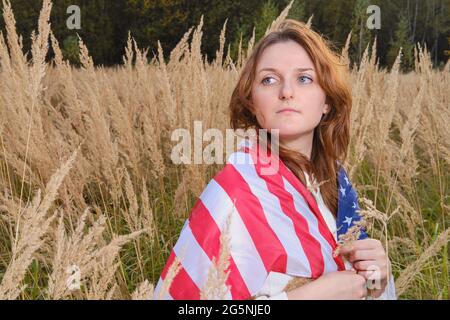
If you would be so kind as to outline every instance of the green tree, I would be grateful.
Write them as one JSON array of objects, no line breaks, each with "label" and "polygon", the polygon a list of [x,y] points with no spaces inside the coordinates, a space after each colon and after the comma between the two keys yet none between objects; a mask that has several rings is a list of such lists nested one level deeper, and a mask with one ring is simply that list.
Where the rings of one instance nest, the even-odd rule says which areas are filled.
[{"label": "green tree", "polygon": [[80,61],[79,56],[80,51],[79,46],[78,38],[75,36],[71,35],[64,39],[61,50],[62,50],[64,58],[68,60],[73,64],[75,65],[79,65]]},{"label": "green tree", "polygon": [[[258,0],[236,1],[210,0],[54,0],[51,18],[52,30],[59,41],[66,57],[75,62],[75,39],[79,34],[88,48],[96,64],[111,65],[121,63],[129,29],[141,48],[150,47],[150,54],[156,53],[157,41],[160,40],[166,57],[189,28],[198,24],[203,14],[204,20],[202,46],[202,52],[207,55],[210,61],[215,58],[215,54],[219,44],[220,31],[226,19],[227,23],[225,48],[231,45],[231,56],[235,59],[241,35],[243,48],[245,50],[255,25],[257,41],[263,35],[269,25],[290,2],[290,0]],[[409,46],[418,42],[429,47],[435,66],[441,65],[449,58],[444,54],[448,48],[448,38],[450,30],[450,0],[404,0],[400,1],[380,0],[295,0],[288,17],[305,21],[314,13],[313,28],[340,48],[344,45],[348,33],[352,30],[353,35],[350,50],[350,57],[353,62],[358,62],[367,45],[377,36],[377,55],[381,66],[389,66],[400,45],[409,52]],[[42,0],[11,0],[17,23],[17,32],[23,36],[24,51],[29,53],[31,45],[30,33],[37,28],[39,13],[42,6]],[[367,30],[366,22],[368,18],[367,7],[373,3],[381,8],[381,30]],[[66,21],[69,15],[66,11],[69,5],[78,5],[81,10],[81,30],[71,30],[67,28]],[[0,30],[5,31],[3,20],[0,16]],[[0,0],[0,11],[3,6]]]},{"label": "green tree", "polygon": [[368,0],[356,0],[354,8],[352,15],[352,28],[353,32],[352,41],[352,45],[356,48],[356,52],[353,56],[353,61],[360,62],[365,49],[370,42],[372,41],[372,37],[370,31],[366,25],[368,16],[367,13],[367,9],[370,4]]},{"label": "green tree", "polygon": [[256,41],[257,41],[263,37],[267,29],[271,24],[279,15],[279,9],[272,0],[267,0],[263,5],[259,11],[258,15],[254,17],[254,23],[256,30],[255,29]]},{"label": "green tree", "polygon": [[[288,15],[288,18],[294,19],[300,21],[302,21],[307,22],[304,20],[308,18],[309,17],[305,17],[305,4],[303,0],[295,0],[293,3]],[[285,2],[285,6],[287,6],[290,1],[290,0]]]},{"label": "green tree", "polygon": [[188,15],[193,8],[189,6],[185,0],[158,0],[154,1],[142,0],[127,0],[125,8],[125,17],[129,24],[128,28],[133,36],[141,47],[150,47],[152,51],[156,52],[157,45],[157,41],[160,40],[164,50],[174,47],[187,29]]},{"label": "green tree", "polygon": [[408,20],[405,14],[402,13],[395,32],[394,38],[391,44],[388,54],[388,61],[391,66],[399,52],[400,46],[402,49],[402,58],[401,65],[402,69],[406,71],[411,69],[414,62],[414,58],[413,53],[414,44],[410,40],[409,27]]}]

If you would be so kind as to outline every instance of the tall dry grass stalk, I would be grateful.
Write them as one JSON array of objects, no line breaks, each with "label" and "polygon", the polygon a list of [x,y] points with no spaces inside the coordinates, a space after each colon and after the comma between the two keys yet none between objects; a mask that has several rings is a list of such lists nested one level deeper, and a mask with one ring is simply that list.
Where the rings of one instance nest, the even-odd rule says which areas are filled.
[{"label": "tall dry grass stalk", "polygon": [[33,255],[43,246],[45,242],[44,237],[48,231],[57,213],[48,212],[57,195],[57,191],[71,168],[77,156],[76,150],[67,161],[50,179],[46,187],[44,197],[41,199],[41,192],[39,189],[31,202],[26,206],[23,211],[20,205],[15,204],[13,199],[3,198],[3,203],[10,203],[9,207],[15,211],[10,211],[11,217],[11,225],[14,229],[11,235],[11,256],[8,267],[2,278],[0,285],[0,299],[16,299],[24,288],[21,284],[27,270],[33,259]]},{"label": "tall dry grass stalk", "polygon": [[[156,54],[148,60],[149,49],[141,49],[130,34],[121,66],[114,68],[96,67],[83,40],[79,40],[81,68],[75,68],[66,61],[49,24],[51,1],[44,0],[37,31],[32,35],[31,56],[24,54],[21,36],[17,34],[14,17],[9,0],[2,0],[6,33],[0,37],[0,298],[17,299],[147,299],[153,296],[153,284],[157,281],[184,222],[198,196],[206,184],[223,165],[173,164],[170,159],[172,146],[171,133],[178,128],[186,128],[193,136],[195,120],[201,120],[203,129],[218,128],[223,134],[228,127],[228,102],[243,66],[255,44],[255,31],[246,47],[241,39],[236,58],[232,58],[230,47],[225,39],[226,21],[219,36],[219,47],[214,61],[209,63],[201,51],[203,21],[189,29],[171,52],[163,52],[160,45],[154,50]],[[349,65],[353,99],[350,150],[345,164],[351,180],[359,195],[363,214],[367,215],[366,226],[371,236],[381,239],[388,251],[400,298],[449,299],[449,259],[448,248],[450,160],[450,90],[450,63],[441,70],[433,69],[428,51],[419,45],[415,48],[415,71],[405,74],[400,71],[401,52],[390,69],[380,68],[376,55],[377,42],[368,45],[360,63],[351,65],[348,56],[351,32],[342,51],[342,61]],[[219,271],[204,297],[224,297],[224,256],[219,255]],[[67,269],[76,265],[81,276],[79,290],[68,286],[72,278]],[[167,277],[163,292],[167,292],[179,266],[174,264]],[[52,67],[46,59],[49,41],[55,54]],[[268,30],[276,27],[288,14],[290,4]],[[307,26],[313,27],[311,16]]]},{"label": "tall dry grass stalk", "polygon": [[204,286],[201,290],[200,295],[200,300],[223,300],[227,299],[227,295],[229,292],[230,287],[226,283],[229,275],[230,253],[231,229],[230,230],[231,222],[235,209],[235,201],[231,211],[228,215],[226,221],[225,226],[221,232],[220,239],[220,251],[217,257],[213,257],[211,266],[208,272],[207,280]]},{"label": "tall dry grass stalk", "polygon": [[411,285],[413,278],[419,275],[430,258],[434,257],[442,248],[442,247],[447,245],[450,239],[450,228],[448,228],[438,236],[439,237],[421,253],[416,261],[406,267],[396,282],[396,291],[398,295],[403,294],[407,288]]},{"label": "tall dry grass stalk", "polygon": [[133,299],[131,300],[153,300],[154,286],[155,285],[151,284],[148,280],[146,280],[140,284],[133,293],[131,298]]},{"label": "tall dry grass stalk", "polygon": [[168,270],[165,278],[163,282],[160,290],[156,298],[154,299],[158,300],[162,300],[168,292],[171,285],[174,279],[179,272],[181,268],[181,262],[180,258],[176,257],[175,258]]}]

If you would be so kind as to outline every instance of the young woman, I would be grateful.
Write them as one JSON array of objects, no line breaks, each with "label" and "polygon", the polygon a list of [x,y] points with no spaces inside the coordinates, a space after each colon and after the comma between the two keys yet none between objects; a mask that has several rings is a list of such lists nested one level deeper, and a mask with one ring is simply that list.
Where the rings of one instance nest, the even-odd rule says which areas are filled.
[{"label": "young woman", "polygon": [[[226,299],[362,299],[368,297],[387,299],[396,299],[388,259],[380,241],[368,238],[364,230],[352,245],[343,248],[338,256],[334,255],[339,235],[344,233],[359,220],[357,196],[341,164],[345,161],[348,147],[351,104],[350,86],[347,81],[347,69],[321,36],[300,22],[288,18],[258,43],[245,65],[230,101],[231,123],[233,129],[262,129],[268,132],[267,146],[258,139],[247,139],[241,144],[242,148],[230,156],[226,165],[208,184],[200,196],[183,228],[155,290],[155,297],[162,288],[163,281],[176,257],[181,260],[181,267],[164,298],[169,299],[199,299],[206,282],[213,257],[217,259],[220,252],[220,234],[225,230],[228,213],[233,216],[228,230],[230,247]],[[285,287],[295,276],[312,279],[308,283],[286,292]],[[367,279],[375,279],[378,285],[372,291],[367,289]]]}]

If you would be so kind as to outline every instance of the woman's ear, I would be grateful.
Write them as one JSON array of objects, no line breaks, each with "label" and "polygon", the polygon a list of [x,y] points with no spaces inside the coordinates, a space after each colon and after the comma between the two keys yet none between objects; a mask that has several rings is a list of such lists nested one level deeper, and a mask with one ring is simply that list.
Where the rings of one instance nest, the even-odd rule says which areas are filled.
[{"label": "woman's ear", "polygon": [[255,118],[257,115],[258,111],[255,107],[255,106],[251,100],[250,100],[248,104],[248,109],[252,114]]},{"label": "woman's ear", "polygon": [[326,113],[330,112],[331,108],[331,102],[332,102],[330,98],[328,97],[330,96],[326,96],[325,103],[323,109],[323,114],[328,114]]}]

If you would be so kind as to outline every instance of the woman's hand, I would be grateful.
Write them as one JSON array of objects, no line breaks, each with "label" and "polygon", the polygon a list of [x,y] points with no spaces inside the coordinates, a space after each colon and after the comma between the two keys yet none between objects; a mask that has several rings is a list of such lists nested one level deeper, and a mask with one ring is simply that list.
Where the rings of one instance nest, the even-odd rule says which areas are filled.
[{"label": "woman's hand", "polygon": [[352,263],[358,274],[363,276],[367,281],[374,281],[374,283],[369,285],[371,296],[378,298],[383,293],[387,284],[387,279],[390,267],[388,258],[380,241],[375,239],[366,239],[354,241],[349,246],[345,246],[340,249],[340,254]]},{"label": "woman's hand", "polygon": [[318,299],[325,300],[351,300],[362,299],[367,296],[366,280],[363,276],[359,275],[354,271],[338,271],[334,272],[330,272],[323,275],[317,279],[309,283],[291,291],[287,291],[288,300],[314,300]]}]

